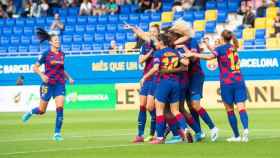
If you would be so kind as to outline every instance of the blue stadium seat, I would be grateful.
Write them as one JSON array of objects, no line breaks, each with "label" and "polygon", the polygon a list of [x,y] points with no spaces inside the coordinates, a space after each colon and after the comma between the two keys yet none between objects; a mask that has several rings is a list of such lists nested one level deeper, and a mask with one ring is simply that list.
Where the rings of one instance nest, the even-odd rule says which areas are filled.
[{"label": "blue stadium seat", "polygon": [[174,15],[173,20],[176,20],[180,18],[183,18],[184,12],[175,12]]},{"label": "blue stadium seat", "polygon": [[86,43],[93,43],[94,39],[93,41],[93,35],[91,34],[84,34],[83,36],[85,44]]},{"label": "blue stadium seat", "polygon": [[106,25],[99,24],[97,25],[96,26],[96,31],[100,33],[107,31],[106,30]]},{"label": "blue stadium seat", "polygon": [[77,19],[77,23],[79,24],[83,24],[83,25],[87,24],[87,16],[78,16]]},{"label": "blue stadium seat", "polygon": [[39,52],[39,46],[37,45],[30,45],[29,48],[29,52]]},{"label": "blue stadium seat", "polygon": [[73,42],[76,44],[82,44],[83,42],[83,36],[81,35],[75,35],[77,34],[73,35]]},{"label": "blue stadium seat", "polygon": [[170,22],[166,23],[162,23],[161,25],[161,28],[171,27],[172,25],[172,23]]},{"label": "blue stadium seat", "polygon": [[136,41],[136,36],[135,38],[134,34],[129,32],[129,33],[126,34],[126,37],[128,42],[132,42]]},{"label": "blue stadium seat", "polygon": [[21,45],[18,47],[18,51],[21,52],[29,52],[29,49],[27,45]]},{"label": "blue stadium seat", "polygon": [[237,11],[239,7],[239,2],[240,1],[230,0],[228,2],[228,11],[232,13],[237,12]]},{"label": "blue stadium seat", "polygon": [[96,42],[104,42],[104,34],[98,33],[97,32],[94,36],[95,43]]},{"label": "blue stadium seat", "polygon": [[46,23],[47,25],[51,25],[53,23],[54,19],[54,17],[47,17],[46,19]]},{"label": "blue stadium seat", "polygon": [[161,21],[161,14],[159,13],[152,13],[151,16],[151,20],[157,22],[157,21]]},{"label": "blue stadium seat", "polygon": [[226,10],[219,10],[217,14],[217,22],[219,23],[223,23],[227,21],[228,14]]},{"label": "blue stadium seat", "polygon": [[0,25],[1,27],[4,26],[4,19],[0,19]]},{"label": "blue stadium seat", "polygon": [[237,39],[241,39],[242,37],[242,30],[237,30],[235,31],[234,32],[234,33]]},{"label": "blue stadium seat", "polygon": [[216,30],[216,22],[214,21],[209,21],[206,23],[205,30],[207,33],[214,33]]},{"label": "blue stadium seat", "polygon": [[220,10],[226,11],[227,9],[227,2],[225,1],[218,1],[217,4],[217,8],[220,12]]},{"label": "blue stadium seat", "polygon": [[105,50],[109,50],[109,49],[111,45],[110,43],[106,43],[106,41],[103,45],[103,49]]},{"label": "blue stadium seat", "polygon": [[87,18],[88,24],[96,24],[97,20],[97,17],[95,16],[88,16]]},{"label": "blue stadium seat", "polygon": [[2,30],[2,34],[6,36],[8,36],[12,35],[12,31],[11,27],[3,27]]},{"label": "blue stadium seat", "polygon": [[106,33],[105,36],[105,41],[111,42],[109,41],[115,40],[115,34],[113,33]]},{"label": "blue stadium seat", "polygon": [[255,39],[255,43],[254,41],[255,47],[257,49],[265,49],[266,47],[266,41],[263,37],[263,39]]},{"label": "blue stadium seat", "polygon": [[119,43],[124,43],[126,41],[126,37],[125,33],[116,33],[116,41]]},{"label": "blue stadium seat", "polygon": [[129,20],[128,15],[129,14],[120,14],[119,16],[119,20],[121,23],[126,22],[128,22],[128,18]]},{"label": "blue stadium seat", "polygon": [[129,17],[129,23],[138,23],[139,21],[139,15],[137,14],[130,14]]},{"label": "blue stadium seat", "polygon": [[100,16],[98,16],[98,24],[104,24],[108,23],[108,16],[104,15]]},{"label": "blue stadium seat", "polygon": [[130,12],[130,7],[127,5],[125,5],[120,8],[120,13],[125,14],[129,14]]},{"label": "blue stadium seat", "polygon": [[264,39],[265,37],[265,30],[263,29],[257,29],[256,32],[255,36],[257,40],[258,39]]},{"label": "blue stadium seat", "polygon": [[8,52],[12,53],[17,52],[18,52],[18,47],[16,46],[9,46],[8,48]]},{"label": "blue stadium seat", "polygon": [[0,56],[4,56],[2,55],[6,54],[7,50],[7,48],[3,46],[0,46]]},{"label": "blue stadium seat", "polygon": [[16,20],[15,24],[16,22],[16,26],[21,26],[22,28],[25,24],[25,19],[23,18],[20,18],[16,19]]},{"label": "blue stadium seat", "polygon": [[13,27],[13,34],[15,35],[19,35],[23,34],[23,28],[21,27]]},{"label": "blue stadium seat", "polygon": [[74,16],[68,16],[66,19],[67,24],[76,24],[77,20],[76,22],[76,17]]},{"label": "blue stadium seat", "polygon": [[124,24],[118,24],[117,29],[118,31],[116,32],[126,32],[126,30],[124,28]]},{"label": "blue stadium seat", "polygon": [[195,38],[199,41],[203,38],[204,34],[204,32],[202,31],[196,31],[195,34]]},{"label": "blue stadium seat", "polygon": [[147,31],[149,30],[149,24],[147,23],[139,23],[139,27],[146,32]]},{"label": "blue stadium seat", "polygon": [[91,51],[92,49],[92,44],[83,44],[82,46],[82,50],[85,51]]},{"label": "blue stadium seat", "polygon": [[71,51],[71,45],[63,44],[62,43],[61,47],[63,51]]},{"label": "blue stadium seat", "polygon": [[79,44],[72,44],[71,49],[73,51],[80,51],[81,49],[81,45]]},{"label": "blue stadium seat", "polygon": [[95,31],[95,25],[87,25],[86,28],[87,33],[94,33]]},{"label": "blue stadium seat", "polygon": [[31,39],[30,41],[31,37],[29,36],[21,36],[21,44],[27,45],[30,44],[30,43]]},{"label": "blue stadium seat", "polygon": [[194,18],[194,14],[193,11],[185,11],[183,15],[184,20],[193,22]]},{"label": "blue stadium seat", "polygon": [[46,19],[41,17],[37,18],[36,19],[36,25],[41,26],[42,26],[46,25]]},{"label": "blue stadium seat", "polygon": [[85,31],[85,26],[83,25],[76,25],[75,28],[76,33],[81,34],[83,34]]},{"label": "blue stadium seat", "polygon": [[165,11],[163,12],[167,11],[171,11],[172,9],[172,5],[174,4],[170,3],[163,3],[162,7],[162,11]]},{"label": "blue stadium seat", "polygon": [[50,48],[48,44],[41,44],[40,47],[40,52],[43,52],[49,50]]},{"label": "blue stadium seat", "polygon": [[141,22],[150,22],[150,14],[148,13],[144,13],[140,14],[140,18],[139,16]]},{"label": "blue stadium seat", "polygon": [[23,30],[25,35],[32,35],[33,31],[33,27],[24,27],[24,29]]},{"label": "blue stadium seat", "polygon": [[108,17],[108,22],[111,23],[117,23],[118,21],[118,15],[111,15],[109,16]]},{"label": "blue stadium seat", "polygon": [[203,11],[196,11],[195,10],[194,15],[195,20],[204,20],[205,18],[205,12]]},{"label": "blue stadium seat", "polygon": [[243,47],[245,49],[254,49],[254,40],[246,40],[245,42],[244,40]]},{"label": "blue stadium seat", "polygon": [[206,4],[206,9],[208,10],[212,9],[216,9],[216,2],[214,1],[208,1]]},{"label": "blue stadium seat", "polygon": [[33,35],[31,38],[31,43],[34,44],[39,44],[39,38],[38,40],[37,36]]},{"label": "blue stadium seat", "polygon": [[66,25],[64,30],[64,34],[70,35],[74,34],[75,29],[73,25]]},{"label": "blue stadium seat", "polygon": [[117,25],[113,24],[107,24],[106,28],[107,26],[107,31],[110,32],[116,32],[117,28]]},{"label": "blue stadium seat", "polygon": [[15,19],[6,19],[5,21],[5,25],[8,26],[14,26],[15,24]]},{"label": "blue stadium seat", "polygon": [[10,42],[10,38],[6,36],[2,36],[1,39],[0,43],[1,41],[1,45],[8,45]]},{"label": "blue stadium seat", "polygon": [[62,38],[62,40],[64,44],[68,44],[72,43],[72,36],[70,35],[63,35]]},{"label": "blue stadium seat", "polygon": [[62,17],[66,17],[67,15],[67,9],[64,9],[62,8],[58,10],[58,14]]},{"label": "blue stadium seat", "polygon": [[137,12],[135,11],[139,8],[138,5],[130,5],[130,12],[132,13]]},{"label": "blue stadium seat", "polygon": [[35,24],[36,21],[35,20],[37,19],[33,18],[27,18],[25,21],[25,26],[35,26],[36,22]]},{"label": "blue stadium seat", "polygon": [[101,53],[98,51],[103,50],[103,45],[100,43],[94,43],[92,46],[94,51],[96,51],[96,53]]},{"label": "blue stadium seat", "polygon": [[18,36],[11,36],[10,41],[11,45],[19,45],[21,42],[20,37]]},{"label": "blue stadium seat", "polygon": [[79,12],[79,8],[75,7],[71,8],[69,8],[68,11],[68,16],[77,16]]}]

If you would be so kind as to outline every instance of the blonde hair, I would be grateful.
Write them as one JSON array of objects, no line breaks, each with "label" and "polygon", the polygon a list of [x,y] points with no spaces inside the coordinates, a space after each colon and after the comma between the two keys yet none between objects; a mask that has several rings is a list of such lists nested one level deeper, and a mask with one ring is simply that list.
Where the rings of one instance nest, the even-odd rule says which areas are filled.
[{"label": "blonde hair", "polygon": [[182,35],[190,37],[192,36],[193,32],[192,28],[190,23],[187,22],[180,18],[180,19],[177,20],[173,22],[172,26],[169,30]]}]

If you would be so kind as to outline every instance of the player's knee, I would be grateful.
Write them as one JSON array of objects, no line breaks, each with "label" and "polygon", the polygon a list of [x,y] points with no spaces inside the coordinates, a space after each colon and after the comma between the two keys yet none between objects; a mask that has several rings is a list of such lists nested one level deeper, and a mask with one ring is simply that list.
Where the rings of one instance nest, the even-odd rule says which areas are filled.
[{"label": "player's knee", "polygon": [[243,103],[237,103],[237,107],[238,111],[241,111],[246,110],[245,104]]}]

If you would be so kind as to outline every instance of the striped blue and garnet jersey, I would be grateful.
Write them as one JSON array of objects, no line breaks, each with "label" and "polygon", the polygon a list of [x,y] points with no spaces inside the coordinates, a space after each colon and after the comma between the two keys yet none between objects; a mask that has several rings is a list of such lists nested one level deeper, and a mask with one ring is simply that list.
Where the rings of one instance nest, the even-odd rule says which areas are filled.
[{"label": "striped blue and garnet jersey", "polygon": [[[151,42],[147,42],[143,44],[140,50],[140,54],[142,55],[146,55],[148,53],[153,49],[152,44]],[[144,73],[143,71],[144,75],[143,73],[144,76],[148,71],[149,73],[149,71],[153,66],[153,53],[145,62]],[[146,80],[150,80],[153,78],[151,77]]]},{"label": "striped blue and garnet jersey", "polygon": [[229,44],[225,44],[220,46],[219,46],[215,49],[213,53],[217,58],[220,71],[220,80],[221,84],[231,84],[235,83],[242,82],[244,81],[243,76],[240,71],[240,60],[238,55],[237,50],[233,45]]},{"label": "striped blue and garnet jersey", "polygon": [[48,83],[50,84],[54,84],[58,83],[65,84],[65,80],[64,65],[64,58],[65,56],[63,52],[62,51],[58,51],[57,53],[55,53],[49,50],[47,51],[46,51],[41,55],[38,58],[36,64],[42,65],[43,64],[44,64],[45,70],[44,74],[49,78]]}]

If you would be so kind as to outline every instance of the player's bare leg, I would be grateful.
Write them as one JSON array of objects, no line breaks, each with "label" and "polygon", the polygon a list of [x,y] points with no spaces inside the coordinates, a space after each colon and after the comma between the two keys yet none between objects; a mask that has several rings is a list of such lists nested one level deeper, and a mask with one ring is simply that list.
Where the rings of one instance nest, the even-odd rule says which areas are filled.
[{"label": "player's bare leg", "polygon": [[242,142],[247,142],[249,141],[249,137],[248,134],[249,136],[248,121],[248,115],[246,110],[245,103],[241,102],[242,103],[237,103],[237,108],[239,112],[241,122],[244,130],[243,131],[242,138]]}]

